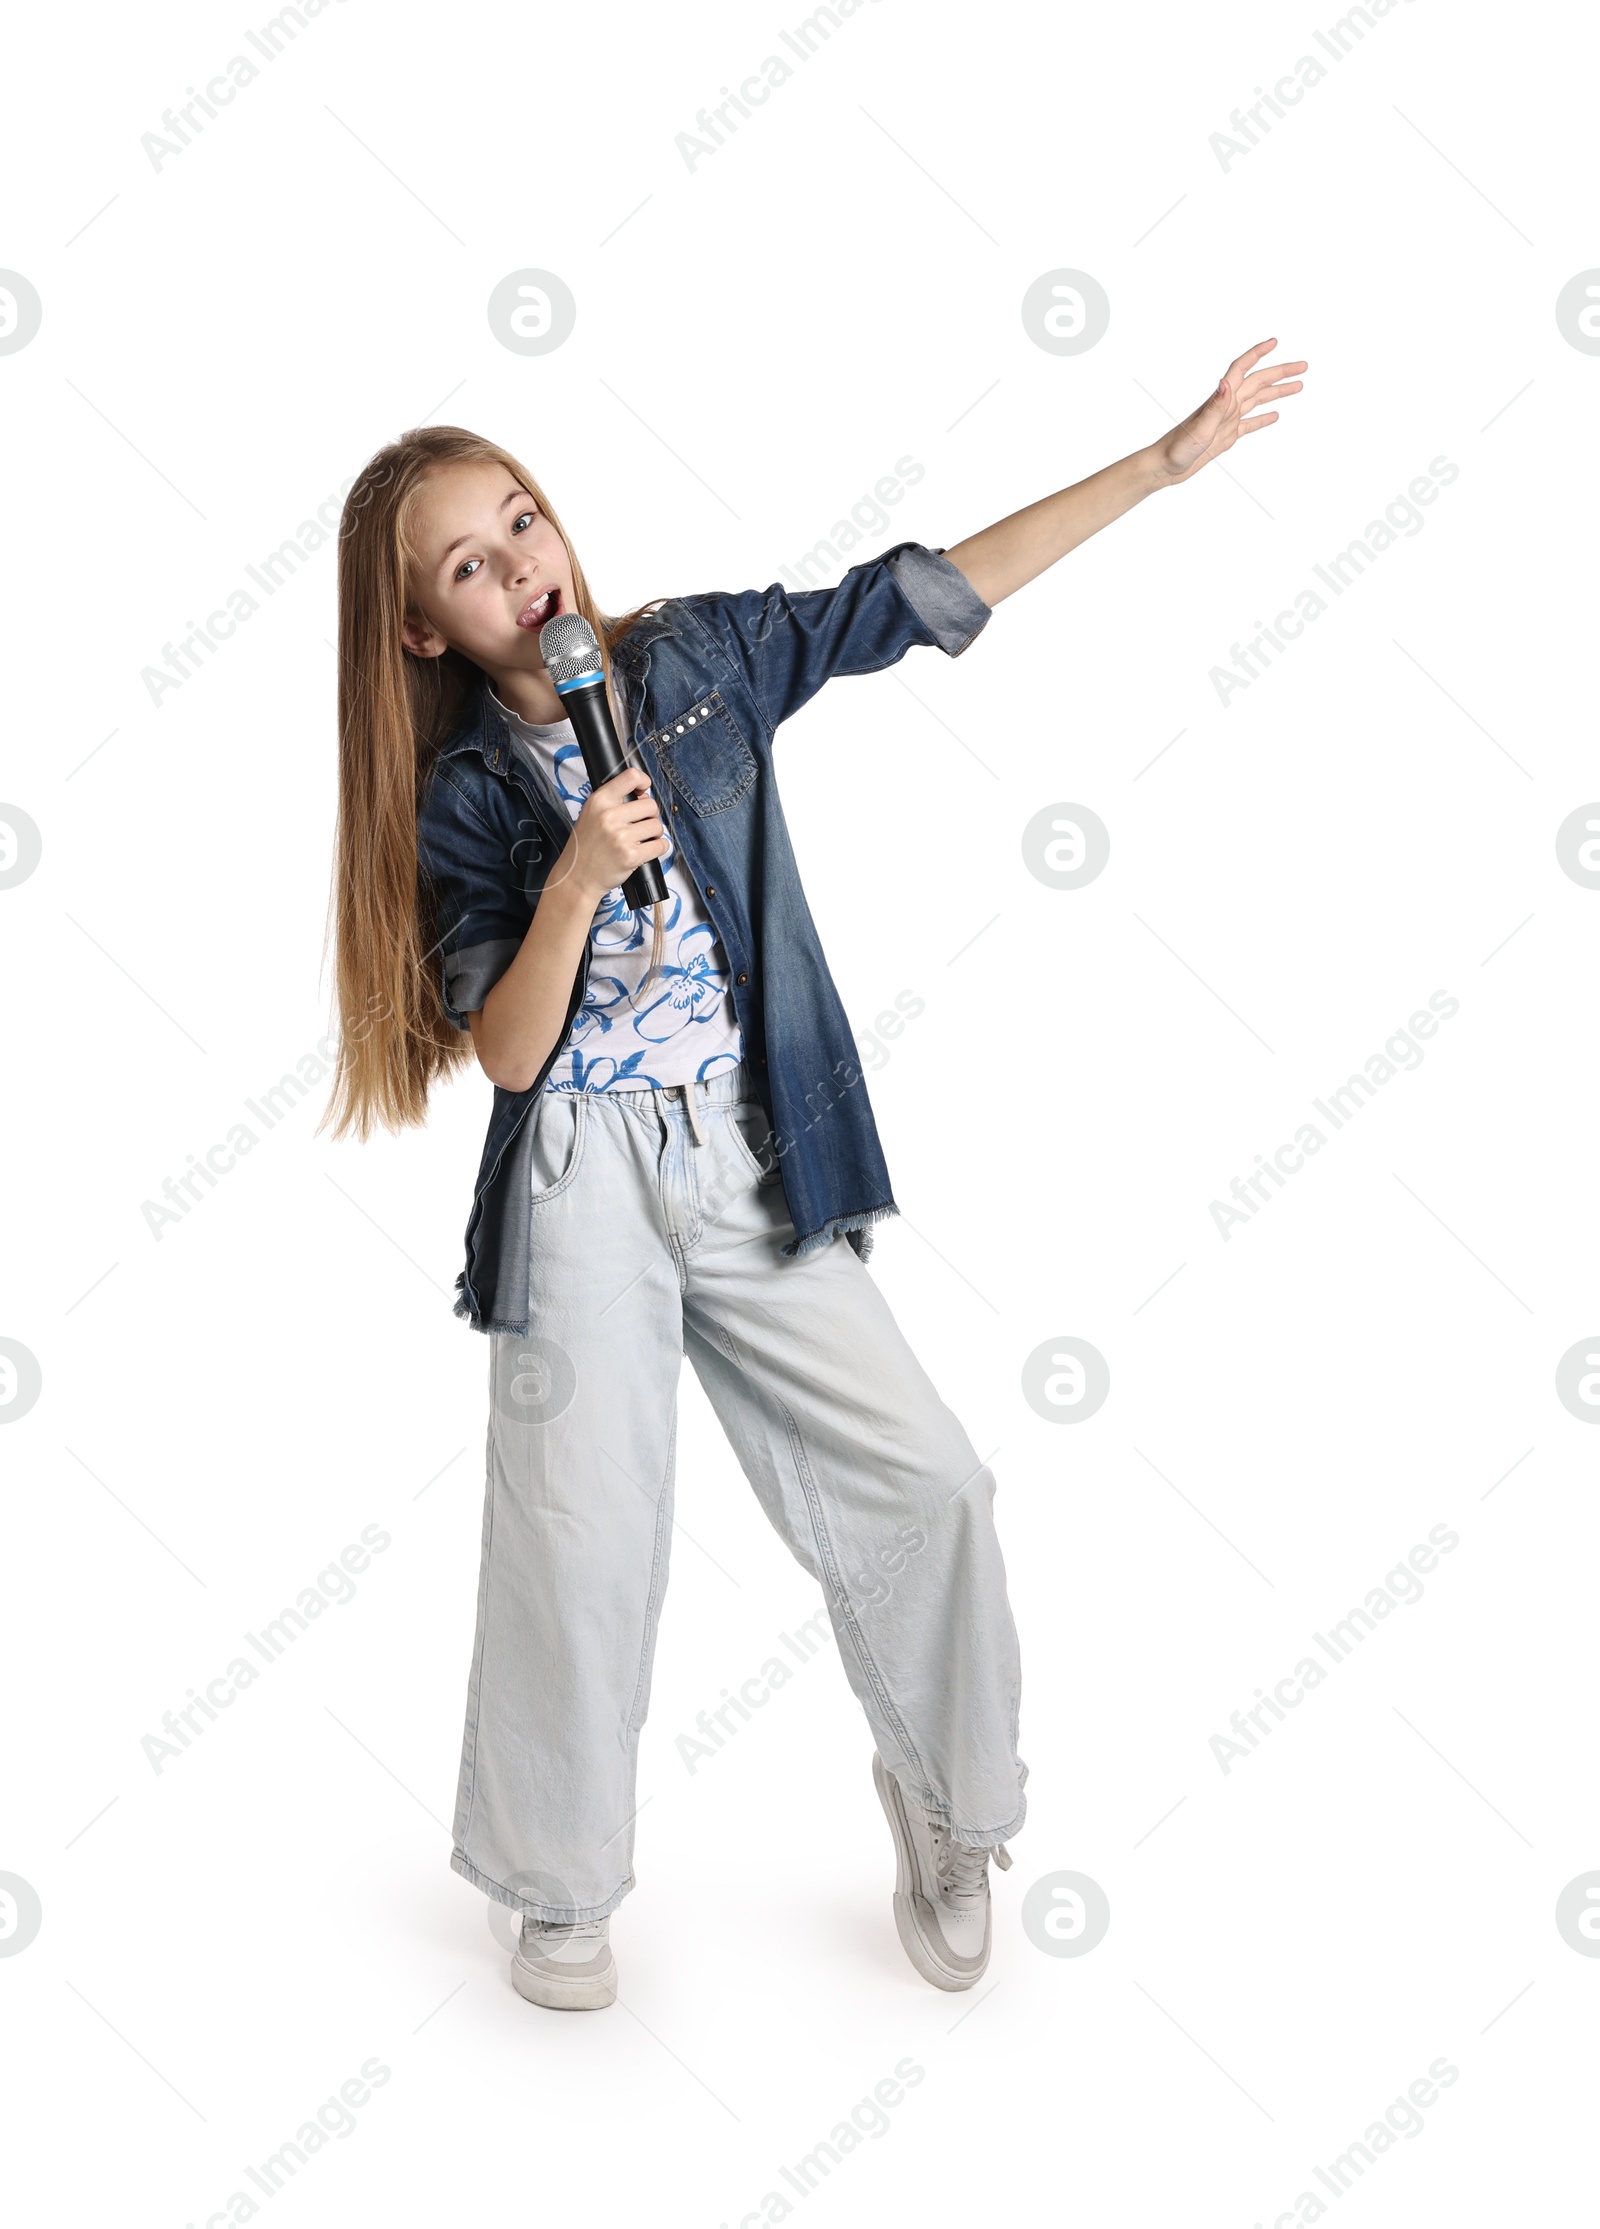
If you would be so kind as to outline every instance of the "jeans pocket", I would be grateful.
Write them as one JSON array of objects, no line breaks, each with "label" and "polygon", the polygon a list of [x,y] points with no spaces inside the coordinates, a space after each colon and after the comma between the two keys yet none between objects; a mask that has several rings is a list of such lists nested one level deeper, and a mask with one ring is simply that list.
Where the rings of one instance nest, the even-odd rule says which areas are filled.
[{"label": "jeans pocket", "polygon": [[776,1184],[781,1174],[772,1137],[772,1127],[764,1107],[756,1099],[728,1103],[725,1114],[729,1137],[739,1158],[746,1164],[753,1179],[761,1185]]},{"label": "jeans pocket", "polygon": [[546,1091],[541,1097],[534,1116],[535,1128],[530,1151],[530,1182],[531,1204],[536,1205],[564,1191],[576,1175],[583,1153],[589,1118],[588,1094],[576,1091]]}]

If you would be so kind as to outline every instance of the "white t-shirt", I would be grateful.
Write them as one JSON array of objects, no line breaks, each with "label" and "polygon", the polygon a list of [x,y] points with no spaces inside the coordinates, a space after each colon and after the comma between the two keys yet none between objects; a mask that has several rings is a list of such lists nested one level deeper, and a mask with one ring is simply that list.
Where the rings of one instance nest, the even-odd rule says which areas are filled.
[{"label": "white t-shirt", "polygon": [[[667,883],[660,973],[644,988],[653,940],[653,914],[628,910],[619,887],[603,895],[591,931],[589,972],[585,998],[547,1080],[548,1090],[607,1091],[698,1081],[742,1059],[742,1037],[731,993],[729,961],[685,863],[671,847],[659,862]],[[518,749],[555,790],[575,822],[592,785],[571,722],[531,724],[500,701],[491,688],[490,694]]]}]

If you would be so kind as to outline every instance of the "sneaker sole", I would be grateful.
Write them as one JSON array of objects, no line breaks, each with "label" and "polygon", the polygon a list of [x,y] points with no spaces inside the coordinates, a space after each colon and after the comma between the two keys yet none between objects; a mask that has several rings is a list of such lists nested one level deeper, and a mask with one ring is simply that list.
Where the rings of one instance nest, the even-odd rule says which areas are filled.
[{"label": "sneaker sole", "polygon": [[[990,1950],[987,1928],[983,1958],[969,1966],[953,1966],[930,1938],[917,1909],[922,1900],[915,1892],[916,1859],[900,1786],[876,1752],[873,1759],[873,1779],[895,1842],[897,1870],[893,1907],[897,1931],[906,1954],[923,1979],[946,1991],[963,1991],[973,1986],[986,1970]],[[929,1912],[929,1925],[937,1926]]]},{"label": "sneaker sole", "polygon": [[607,1965],[597,1973],[579,1973],[567,1978],[529,1967],[519,1956],[513,1956],[511,1975],[514,1988],[523,1999],[548,2009],[565,2010],[603,2009],[616,2001],[617,1973],[614,1958],[608,1956]]}]

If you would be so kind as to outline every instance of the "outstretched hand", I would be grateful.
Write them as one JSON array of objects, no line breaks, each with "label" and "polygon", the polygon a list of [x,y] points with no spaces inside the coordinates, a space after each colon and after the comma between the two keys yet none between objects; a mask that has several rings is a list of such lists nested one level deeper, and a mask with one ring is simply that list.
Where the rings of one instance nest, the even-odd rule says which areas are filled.
[{"label": "outstretched hand", "polygon": [[1305,361],[1254,368],[1276,344],[1275,337],[1256,345],[1234,361],[1206,401],[1153,448],[1154,457],[1165,484],[1177,484],[1191,477],[1207,463],[1226,453],[1242,435],[1255,432],[1277,422],[1278,410],[1259,407],[1299,392],[1304,382],[1296,376],[1309,368]]},{"label": "outstretched hand", "polygon": [[1167,435],[1078,482],[1007,516],[944,552],[989,606],[1010,595],[1158,488],[1180,483],[1233,447],[1239,437],[1275,423],[1279,411],[1262,407],[1300,391],[1305,361],[1256,368],[1277,342],[1270,338],[1241,355],[1229,368],[1211,397]]}]

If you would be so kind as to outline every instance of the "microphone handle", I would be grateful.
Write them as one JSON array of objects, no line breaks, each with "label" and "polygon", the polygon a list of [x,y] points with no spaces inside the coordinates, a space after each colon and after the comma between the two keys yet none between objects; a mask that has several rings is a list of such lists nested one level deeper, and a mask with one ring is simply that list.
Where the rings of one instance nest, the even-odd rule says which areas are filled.
[{"label": "microphone handle", "polygon": [[[618,740],[602,675],[560,689],[563,710],[571,722],[581,748],[592,790],[629,764]],[[647,860],[627,876],[621,888],[628,909],[638,911],[669,896],[659,859]]]}]

